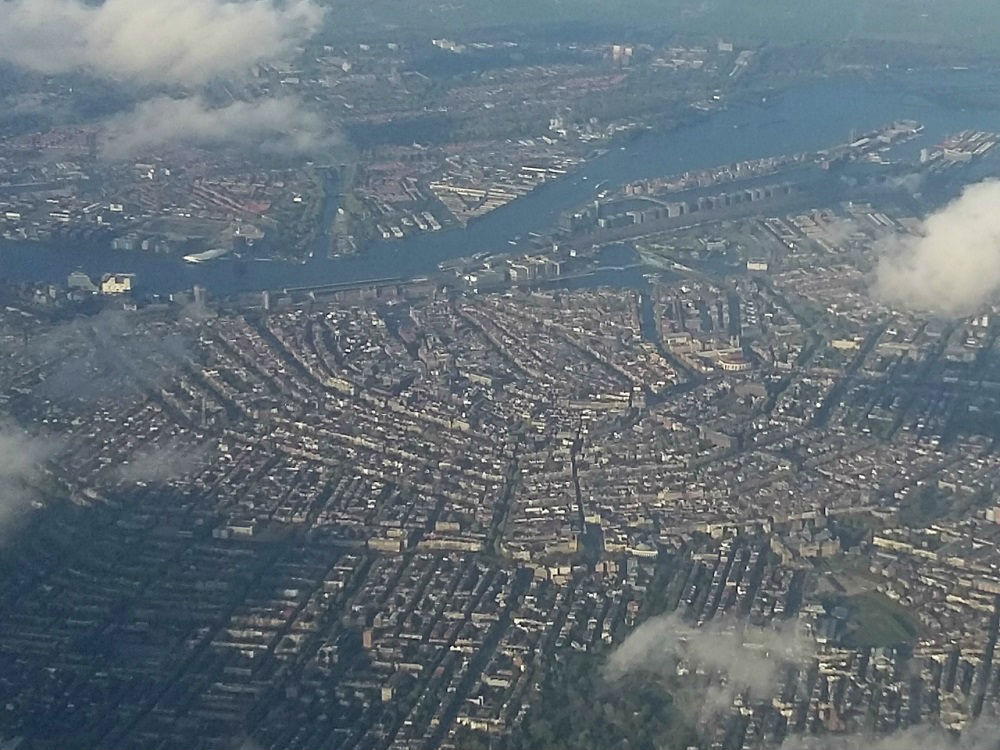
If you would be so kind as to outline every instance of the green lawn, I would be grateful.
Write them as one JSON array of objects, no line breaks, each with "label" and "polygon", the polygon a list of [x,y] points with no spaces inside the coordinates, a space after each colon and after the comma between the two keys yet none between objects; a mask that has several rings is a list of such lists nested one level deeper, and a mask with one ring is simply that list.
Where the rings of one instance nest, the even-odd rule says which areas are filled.
[{"label": "green lawn", "polygon": [[849,625],[851,631],[845,640],[845,645],[856,648],[892,646],[913,641],[919,631],[919,625],[913,613],[878,592],[866,592],[846,599],[844,603],[853,610]]}]

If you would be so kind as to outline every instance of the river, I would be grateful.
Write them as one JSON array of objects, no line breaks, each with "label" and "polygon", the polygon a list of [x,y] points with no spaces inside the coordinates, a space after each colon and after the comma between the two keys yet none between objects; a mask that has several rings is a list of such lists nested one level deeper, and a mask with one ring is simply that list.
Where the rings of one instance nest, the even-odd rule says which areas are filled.
[{"label": "river", "polygon": [[216,295],[258,290],[395,277],[409,278],[431,273],[442,260],[483,251],[509,251],[508,239],[550,229],[561,213],[589,200],[599,182],[609,189],[629,181],[773,155],[817,150],[847,141],[852,131],[863,132],[897,119],[913,119],[925,124],[925,133],[911,148],[936,144],[943,136],[965,129],[1000,131],[1000,106],[956,108],[943,91],[991,91],[997,74],[983,71],[945,71],[933,73],[897,73],[876,77],[839,77],[798,85],[762,100],[734,104],[695,123],[665,132],[647,132],[563,177],[465,227],[415,235],[398,242],[379,242],[358,255],[331,259],[316,257],[303,264],[230,258],[192,266],[172,257],[62,244],[0,242],[0,282],[64,282],[70,271],[80,268],[95,277],[108,271],[136,273],[138,288],[145,293],[170,293],[200,284]]}]

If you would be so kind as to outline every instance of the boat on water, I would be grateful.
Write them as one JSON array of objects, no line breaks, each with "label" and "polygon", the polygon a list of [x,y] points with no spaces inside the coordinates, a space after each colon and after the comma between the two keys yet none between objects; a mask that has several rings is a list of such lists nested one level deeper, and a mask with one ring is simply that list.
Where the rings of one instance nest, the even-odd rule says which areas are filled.
[{"label": "boat on water", "polygon": [[225,256],[231,252],[231,248],[214,248],[198,253],[190,254],[182,257],[184,261],[190,263],[200,263],[216,259]]}]

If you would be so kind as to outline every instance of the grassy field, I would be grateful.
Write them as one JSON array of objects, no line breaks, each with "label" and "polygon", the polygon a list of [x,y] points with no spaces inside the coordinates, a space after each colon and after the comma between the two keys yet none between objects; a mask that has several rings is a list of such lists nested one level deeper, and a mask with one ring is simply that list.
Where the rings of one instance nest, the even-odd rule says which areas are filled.
[{"label": "grassy field", "polygon": [[852,647],[873,647],[892,646],[913,641],[919,631],[919,625],[913,613],[878,592],[866,592],[847,598],[844,603],[853,611],[848,627],[852,630],[845,640],[845,645]]},{"label": "grassy field", "polygon": [[647,35],[673,33],[731,37],[746,41],[808,41],[879,40],[934,44],[960,45],[966,49],[1000,53],[1000,3],[977,0],[759,0],[488,0],[367,0],[363,4],[352,0],[325,0],[331,9],[331,27],[337,35],[393,32],[439,36],[504,29],[543,32],[571,28],[625,32],[631,30]]}]

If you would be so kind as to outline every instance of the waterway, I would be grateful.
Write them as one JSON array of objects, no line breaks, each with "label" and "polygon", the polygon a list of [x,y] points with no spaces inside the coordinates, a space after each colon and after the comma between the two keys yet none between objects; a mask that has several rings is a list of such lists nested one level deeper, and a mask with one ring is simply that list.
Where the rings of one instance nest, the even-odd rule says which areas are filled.
[{"label": "waterway", "polygon": [[398,242],[379,242],[358,255],[329,259],[318,255],[304,263],[226,258],[198,265],[186,264],[177,258],[119,251],[104,247],[0,241],[0,282],[64,282],[69,272],[78,268],[94,276],[110,271],[136,273],[138,289],[146,293],[170,293],[200,284],[217,296],[247,291],[388,278],[414,278],[434,272],[441,261],[478,252],[511,250],[507,241],[551,228],[561,213],[590,200],[599,182],[608,190],[629,181],[773,155],[818,150],[847,141],[852,132],[865,132],[896,119],[913,119],[925,124],[924,136],[908,146],[914,149],[938,143],[944,136],[965,129],[1000,131],[1000,104],[956,107],[947,92],[991,91],[996,84],[996,72],[971,70],[928,73],[894,73],[886,76],[833,78],[795,86],[763,99],[734,104],[699,121],[668,132],[647,132],[561,178],[465,227],[415,235]]}]

